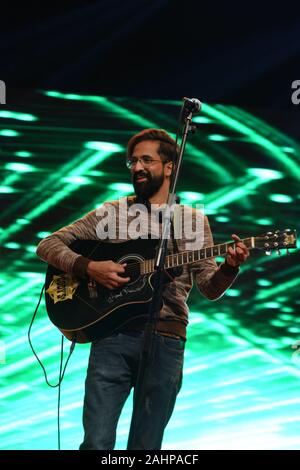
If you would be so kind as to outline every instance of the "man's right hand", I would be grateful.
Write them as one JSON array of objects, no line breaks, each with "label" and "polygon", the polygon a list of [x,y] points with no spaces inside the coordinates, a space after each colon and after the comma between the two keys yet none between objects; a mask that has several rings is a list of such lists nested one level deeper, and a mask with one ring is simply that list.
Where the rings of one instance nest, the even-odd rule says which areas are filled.
[{"label": "man's right hand", "polygon": [[112,289],[120,287],[129,281],[130,277],[125,278],[118,275],[125,272],[126,263],[122,264],[115,263],[111,260],[107,261],[90,261],[87,267],[87,275],[94,280],[108,289]]}]

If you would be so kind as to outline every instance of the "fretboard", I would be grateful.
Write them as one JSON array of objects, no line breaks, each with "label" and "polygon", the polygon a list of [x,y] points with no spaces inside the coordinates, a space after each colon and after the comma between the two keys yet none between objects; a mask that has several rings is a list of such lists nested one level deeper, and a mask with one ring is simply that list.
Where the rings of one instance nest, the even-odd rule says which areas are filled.
[{"label": "fretboard", "polygon": [[[220,244],[209,247],[203,248],[199,250],[192,251],[185,251],[165,256],[165,269],[174,268],[172,267],[182,266],[186,264],[191,264],[203,260],[219,256],[225,256],[230,246],[235,248],[235,242],[227,242],[229,243]],[[151,260],[146,260],[141,263],[141,274],[149,274],[155,271],[155,259],[149,259]],[[249,250],[255,247],[255,237],[249,237],[240,241],[246,245]]]}]

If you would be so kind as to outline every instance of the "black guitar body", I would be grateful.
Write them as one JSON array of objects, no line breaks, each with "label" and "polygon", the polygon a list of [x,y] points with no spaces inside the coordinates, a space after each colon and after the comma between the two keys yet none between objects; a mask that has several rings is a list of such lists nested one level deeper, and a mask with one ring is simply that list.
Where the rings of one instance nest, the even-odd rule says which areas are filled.
[{"label": "black guitar body", "polygon": [[69,245],[72,250],[95,261],[112,260],[119,263],[128,263],[123,277],[130,276],[130,281],[120,288],[112,290],[108,289],[93,281],[79,279],[63,272],[49,265],[46,274],[46,306],[49,317],[53,324],[58,327],[67,338],[82,343],[92,341],[106,336],[138,317],[147,316],[149,304],[151,300],[153,291],[152,287],[154,274],[140,275],[140,263],[145,260],[151,259],[155,257],[158,239],[137,239],[121,243],[112,243],[89,240],[80,240]]}]

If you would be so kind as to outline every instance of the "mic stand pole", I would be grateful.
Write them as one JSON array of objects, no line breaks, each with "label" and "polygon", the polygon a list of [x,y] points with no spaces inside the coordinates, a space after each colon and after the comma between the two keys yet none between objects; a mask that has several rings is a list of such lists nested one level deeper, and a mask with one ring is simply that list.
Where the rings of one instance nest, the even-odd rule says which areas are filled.
[{"label": "mic stand pole", "polygon": [[[185,123],[181,141],[179,155],[176,163],[174,176],[171,181],[171,188],[169,194],[167,205],[168,210],[164,210],[163,221],[163,228],[162,237],[160,238],[155,260],[155,268],[156,272],[154,278],[153,294],[149,309],[149,317],[145,327],[144,340],[142,348],[138,374],[134,392],[133,409],[128,441],[127,450],[136,450],[135,437],[139,434],[139,439],[143,439],[139,430],[143,417],[140,411],[145,400],[145,387],[147,379],[148,368],[153,354],[153,340],[156,328],[156,324],[162,304],[162,297],[165,259],[167,251],[167,242],[169,238],[170,230],[170,226],[174,215],[175,195],[177,183],[188,134],[190,131],[194,132],[195,128],[191,124],[193,112],[188,111],[188,115],[185,119]],[[137,449],[144,449],[144,447],[140,447]]]}]

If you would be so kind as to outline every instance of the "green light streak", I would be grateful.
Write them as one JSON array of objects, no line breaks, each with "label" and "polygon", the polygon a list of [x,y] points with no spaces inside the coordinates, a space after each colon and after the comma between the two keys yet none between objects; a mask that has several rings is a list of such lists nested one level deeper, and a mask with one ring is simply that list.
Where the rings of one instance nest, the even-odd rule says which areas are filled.
[{"label": "green light streak", "polygon": [[204,194],[199,192],[189,191],[182,191],[177,193],[180,198],[180,203],[183,204],[187,204],[195,202],[199,202],[203,200],[204,198]]},{"label": "green light streak", "polygon": [[270,280],[266,279],[258,279],[257,282],[258,285],[264,287],[268,287],[272,285],[272,282]]},{"label": "green light streak", "polygon": [[0,111],[0,118],[11,119],[30,122],[34,121],[38,121],[38,118],[35,116],[31,114],[26,113],[22,113],[7,111]]},{"label": "green light streak", "polygon": [[[263,170],[257,173],[257,169],[248,169],[248,175],[238,178],[232,186],[225,186],[210,194],[205,196],[205,209],[216,209],[227,205],[246,196],[246,195],[251,194],[253,190],[266,183],[275,179],[279,179],[284,176],[278,172],[273,171],[267,172]],[[254,176],[256,172],[257,176]]]},{"label": "green light streak", "polygon": [[120,145],[108,142],[96,141],[90,141],[84,143],[84,148],[94,150],[102,151],[110,153],[119,152],[123,152],[125,148]]},{"label": "green light streak", "polygon": [[[279,161],[283,168],[287,171],[290,176],[300,179],[300,166],[291,158],[277,145],[260,133],[259,131],[263,132],[263,126],[258,127],[254,130],[250,128],[251,120],[251,115],[248,114],[247,125],[242,123],[245,122],[244,117],[246,113],[236,108],[233,110],[220,106],[213,107],[206,104],[203,104],[202,108],[203,112],[212,118],[219,121],[225,126],[235,130],[246,136],[255,144],[261,147],[271,156],[278,161]],[[274,128],[272,134],[276,139],[276,135],[279,134]],[[230,113],[235,114],[235,117],[231,117]]]},{"label": "green light streak", "polygon": [[231,288],[227,290],[225,294],[229,297],[237,297],[241,295],[241,291],[237,289],[235,289]]},{"label": "green light streak", "polygon": [[273,288],[271,288],[266,291],[260,291],[255,297],[256,300],[262,300],[273,296],[281,292],[284,292],[297,286],[300,285],[300,277],[282,283],[278,285],[277,285]]},{"label": "green light streak", "polygon": [[120,194],[128,194],[132,192],[133,192],[133,188],[132,184],[124,183],[113,183],[109,185],[109,188],[114,191],[117,191],[119,195]]},{"label": "green light streak", "polygon": [[[29,280],[31,281],[25,282],[22,280],[16,280],[18,281],[14,283],[14,287],[12,290],[12,284],[11,282],[10,288],[10,292],[0,298],[0,305],[3,305],[12,301],[15,301],[15,298],[20,295],[29,291],[29,289],[35,286],[36,285],[41,283],[41,277],[39,277]],[[6,286],[5,289],[6,291]]]},{"label": "green light streak", "polygon": [[293,202],[293,200],[290,196],[283,194],[273,194],[269,196],[269,199],[272,201],[280,203],[289,203]]},{"label": "green light streak", "polygon": [[5,169],[10,171],[22,173],[29,172],[37,171],[36,167],[33,166],[28,164],[18,163],[10,163],[5,165]]},{"label": "green light streak", "polygon": [[230,221],[230,218],[226,216],[217,216],[216,218],[215,216],[215,221],[223,223],[226,223]]},{"label": "green light streak", "polygon": [[59,92],[48,91],[44,92],[41,92],[47,96],[60,99],[74,100],[86,102],[91,102],[102,107],[110,112],[114,113],[119,117],[126,119],[128,121],[132,121],[140,126],[149,127],[155,127],[154,123],[135,113],[130,111],[127,109],[102,96],[88,95],[80,95],[61,93]]},{"label": "green light streak", "polygon": [[208,140],[219,142],[230,140],[228,137],[221,135],[216,134],[212,134],[207,136]]},{"label": "green light streak", "polygon": [[273,220],[269,218],[264,218],[260,219],[258,219],[257,218],[256,223],[260,225],[265,225],[269,226],[273,225]]},{"label": "green light streak", "polygon": [[267,410],[272,410],[284,406],[288,406],[292,404],[296,404],[300,403],[300,398],[293,398],[295,399],[276,401],[278,402],[267,403],[233,411],[229,412],[224,412],[218,413],[214,415],[205,417],[203,419],[204,421],[221,420],[226,418],[240,415],[245,414],[254,413],[258,411]]},{"label": "green light streak", "polygon": [[32,152],[24,151],[17,151],[19,152],[15,152],[14,155],[18,157],[25,158],[34,156]]},{"label": "green light streak", "polygon": [[[13,184],[20,179],[20,175],[17,173],[13,174],[11,174],[6,177],[1,183],[1,186],[6,187],[8,187]],[[13,191],[13,188],[9,188],[12,189]],[[2,191],[5,192],[7,191]]]},{"label": "green light streak", "polygon": [[[145,119],[142,115],[134,113],[127,108],[119,105],[108,99],[100,96],[95,96],[67,94],[54,91],[49,91],[42,93],[48,96],[61,99],[68,99],[91,102],[99,105],[111,113],[115,113],[117,117],[121,117],[127,121],[132,121],[136,126],[148,128],[146,127],[155,128],[160,127],[158,123]],[[186,147],[188,153],[192,155],[195,163],[205,167],[217,174],[215,175],[225,182],[233,181],[229,172],[221,165],[216,162],[207,154],[206,154],[193,145],[188,143]]]},{"label": "green light streak", "polygon": [[0,193],[5,194],[15,193],[19,191],[11,187],[2,185],[0,187]]},{"label": "green light streak", "polygon": [[4,247],[10,249],[20,249],[21,247],[22,246],[18,243],[14,242],[10,242],[5,244],[4,243]]},{"label": "green light streak", "polygon": [[[72,177],[79,176],[94,167],[98,165],[111,156],[112,152],[105,150],[94,151],[90,150],[85,150],[80,154],[80,158],[72,160],[74,167],[70,170],[70,164],[65,165],[55,174],[55,183],[52,187],[53,191],[53,195],[46,199],[36,207],[25,215],[25,220],[29,222],[48,210],[73,192],[77,190],[78,186],[74,184],[66,184],[62,181],[63,177]],[[2,242],[8,239],[13,234],[19,232],[22,228],[22,223],[18,220],[2,232],[0,238]],[[120,150],[120,146],[114,144],[114,147],[109,147],[110,149],[114,148],[116,152]],[[64,188],[60,190],[54,191],[58,185]],[[66,176],[66,166],[69,170],[69,174]],[[104,147],[107,148],[105,143]],[[82,163],[79,163],[80,159]]]},{"label": "green light streak", "polygon": [[90,178],[82,176],[70,176],[63,178],[63,180],[64,182],[74,184],[78,186],[92,184],[92,180]]},{"label": "green light streak", "polygon": [[[194,124],[195,123],[206,124],[208,123],[209,124],[214,122],[213,120],[208,118],[205,116],[197,116],[193,117],[193,119]],[[176,104],[178,104],[177,101]]]},{"label": "green light streak", "polygon": [[18,132],[14,130],[8,129],[2,129],[4,130],[0,130],[0,136],[7,137],[17,137],[21,136],[21,133]]},{"label": "green light streak", "polygon": [[41,239],[42,239],[52,234],[50,233],[52,232],[45,231],[41,231],[37,233],[37,237]]}]

